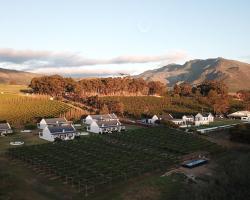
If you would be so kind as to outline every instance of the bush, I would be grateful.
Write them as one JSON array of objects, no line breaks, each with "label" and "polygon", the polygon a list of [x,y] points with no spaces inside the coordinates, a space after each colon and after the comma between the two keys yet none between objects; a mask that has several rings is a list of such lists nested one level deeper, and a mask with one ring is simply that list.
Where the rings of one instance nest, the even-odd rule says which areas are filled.
[{"label": "bush", "polygon": [[28,123],[30,124],[26,124],[25,127],[24,125],[25,129],[32,130],[36,129],[38,127],[34,124]]}]

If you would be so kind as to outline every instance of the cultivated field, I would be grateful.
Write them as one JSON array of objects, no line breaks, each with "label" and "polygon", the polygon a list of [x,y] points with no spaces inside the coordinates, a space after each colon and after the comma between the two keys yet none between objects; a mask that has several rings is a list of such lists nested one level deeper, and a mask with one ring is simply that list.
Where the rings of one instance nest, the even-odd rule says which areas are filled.
[{"label": "cultivated field", "polygon": [[64,103],[55,100],[51,100],[50,101],[48,97],[40,96],[36,96],[32,97],[19,95],[9,94],[0,94],[0,121],[4,120],[8,121],[11,125],[17,126],[25,124],[34,122],[35,123],[37,118],[46,117],[51,117],[58,116],[68,111],[71,107]]},{"label": "cultivated field", "polygon": [[28,88],[27,86],[23,85],[12,85],[4,84],[0,84],[0,93],[9,94],[20,94],[22,90],[27,90]]},{"label": "cultivated field", "polygon": [[119,182],[123,182],[133,177],[139,176],[148,172],[164,172],[179,161],[179,156],[183,155],[190,152],[204,150],[212,152],[218,149],[216,145],[200,138],[177,131],[165,128],[152,128],[150,129],[144,129],[130,130],[122,134],[98,135],[94,135],[77,140],[58,143],[55,144],[51,143],[10,149],[8,153],[10,157],[25,161],[38,173],[45,173],[52,178],[56,178],[73,186],[80,192],[87,196],[92,193],[101,188],[111,186]]},{"label": "cultivated field", "polygon": [[143,114],[151,114],[149,115],[160,114],[166,112],[173,114],[174,114],[175,117],[182,117],[182,115],[187,114],[194,114],[202,111],[202,109],[205,111],[210,111],[207,105],[204,105],[194,99],[192,99],[185,97],[180,98],[172,97],[165,97],[145,96],[110,96],[106,97],[101,97],[99,98],[107,102],[112,101],[116,101],[120,102],[124,104],[124,113],[127,115],[134,117],[139,117]]}]

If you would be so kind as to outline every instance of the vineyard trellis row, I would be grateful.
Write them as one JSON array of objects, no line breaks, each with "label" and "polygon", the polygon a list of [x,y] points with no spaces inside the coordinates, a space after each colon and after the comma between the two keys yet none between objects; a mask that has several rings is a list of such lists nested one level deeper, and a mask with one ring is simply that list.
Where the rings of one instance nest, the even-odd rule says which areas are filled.
[{"label": "vineyard trellis row", "polygon": [[124,133],[105,135],[91,135],[78,140],[44,144],[31,146],[27,146],[9,149],[8,154],[12,159],[19,159],[29,164],[37,173],[45,173],[53,177],[58,177],[58,179],[78,189],[79,192],[83,192],[85,197],[97,190],[108,185],[113,185],[117,182],[125,181],[130,178],[141,175],[147,172],[161,171],[165,171],[171,166],[177,163],[179,156],[189,152],[200,150],[206,150],[208,151],[216,149],[216,145],[202,139],[165,128],[153,128],[151,129],[145,129],[131,130]]},{"label": "vineyard trellis row", "polygon": [[54,100],[50,100],[47,96],[42,96],[37,95],[33,97],[29,96],[25,96],[8,94],[2,94],[0,97],[0,120],[4,120],[8,121],[11,125],[16,126],[24,125],[26,123],[34,122],[37,118],[48,117],[54,117],[63,116],[72,117],[72,118],[81,116],[81,112],[62,102]]}]

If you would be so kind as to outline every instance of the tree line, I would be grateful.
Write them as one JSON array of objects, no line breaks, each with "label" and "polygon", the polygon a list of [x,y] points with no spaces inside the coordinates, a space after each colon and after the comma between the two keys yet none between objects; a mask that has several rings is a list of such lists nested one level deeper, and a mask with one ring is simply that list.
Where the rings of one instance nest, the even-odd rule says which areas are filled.
[{"label": "tree line", "polygon": [[132,96],[155,95],[165,95],[167,91],[166,85],[158,81],[153,81],[147,82],[140,78],[132,78],[128,77],[122,78],[123,77],[111,78],[104,78],[84,79],[77,81],[71,78],[64,78],[58,75],[51,76],[46,76],[33,78],[31,81],[30,86],[35,93],[43,94],[47,94],[53,96],[62,97],[68,96],[72,98],[79,98],[91,96]]}]

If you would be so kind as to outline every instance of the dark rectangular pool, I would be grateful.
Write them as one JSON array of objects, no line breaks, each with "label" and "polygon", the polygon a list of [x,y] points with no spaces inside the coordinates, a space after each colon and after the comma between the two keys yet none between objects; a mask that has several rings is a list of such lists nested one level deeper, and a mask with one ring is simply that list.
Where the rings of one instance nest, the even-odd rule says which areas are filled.
[{"label": "dark rectangular pool", "polygon": [[209,161],[204,159],[199,159],[197,160],[193,160],[189,161],[186,163],[181,166],[183,166],[189,168],[191,168],[199,166],[207,163]]}]

